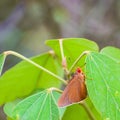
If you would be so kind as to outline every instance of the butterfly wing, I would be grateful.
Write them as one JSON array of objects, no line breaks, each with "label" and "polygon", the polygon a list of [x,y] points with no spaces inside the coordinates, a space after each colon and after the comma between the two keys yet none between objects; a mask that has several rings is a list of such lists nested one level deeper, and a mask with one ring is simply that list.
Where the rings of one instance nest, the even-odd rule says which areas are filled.
[{"label": "butterfly wing", "polygon": [[73,103],[75,103],[79,102],[85,98],[87,93],[86,92],[86,87],[84,81],[83,79],[82,81],[83,78],[79,76],[77,76],[73,77],[73,78],[68,84],[63,92],[63,93],[60,98],[58,102],[59,107],[63,107],[69,105]]}]

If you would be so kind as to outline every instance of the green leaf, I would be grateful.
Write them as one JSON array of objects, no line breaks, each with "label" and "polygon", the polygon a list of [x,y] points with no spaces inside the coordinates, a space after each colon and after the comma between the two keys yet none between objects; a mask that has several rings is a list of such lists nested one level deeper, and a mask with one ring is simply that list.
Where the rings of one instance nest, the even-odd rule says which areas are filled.
[{"label": "green leaf", "polygon": [[72,105],[67,107],[67,108],[63,116],[62,120],[90,120],[89,117],[82,106],[78,104],[74,104]]},{"label": "green leaf", "polygon": [[[68,68],[72,67],[71,66],[81,53],[88,50],[91,51],[98,51],[99,48],[98,47],[96,43],[92,41],[82,38],[64,38],[62,44],[63,42],[63,51],[67,61]],[[57,39],[55,40],[49,40],[45,43],[48,45],[54,50],[57,55],[61,58],[61,54],[59,40]],[[83,64],[83,62],[80,62],[83,60],[84,62],[84,59],[81,59],[79,63],[78,62],[78,66],[82,66]]]},{"label": "green leaf", "polygon": [[[95,119],[96,120],[102,120],[102,118],[100,114],[96,109],[91,101],[89,97],[87,97],[87,99],[85,101],[88,108],[89,110],[90,108],[90,110],[93,115]],[[87,112],[87,111],[86,110],[86,112]]]},{"label": "green leaf", "polygon": [[4,105],[4,112],[8,117],[8,119],[12,119],[12,113],[17,103],[18,103],[22,100],[18,99],[12,102],[9,102]]},{"label": "green leaf", "polygon": [[5,61],[6,55],[4,54],[0,54],[0,75],[1,75],[3,67]]},{"label": "green leaf", "polygon": [[[38,88],[43,88],[55,87],[59,87],[61,83],[59,80],[41,70],[36,67],[25,61],[22,61],[13,67],[3,74],[3,75],[0,79],[0,105],[5,103],[6,102],[16,99],[16,98],[25,96],[29,94],[34,90]],[[36,57],[32,58],[33,61],[42,66],[48,69],[52,72],[62,77],[63,76],[63,72],[57,59],[53,54],[47,53],[46,54],[40,55]]]},{"label": "green leaf", "polygon": [[100,53],[101,53],[110,57],[119,62],[120,62],[120,49],[113,47],[109,46],[104,48],[103,48]]},{"label": "green leaf", "polygon": [[54,92],[50,89],[47,90],[45,90],[28,97],[28,98],[25,99],[18,103],[14,108],[12,112],[12,117],[13,119],[28,120],[60,120],[60,112],[58,107],[57,106],[56,101],[54,96],[59,95],[56,95],[60,93]]},{"label": "green leaf", "polygon": [[103,55],[98,53],[93,52],[89,53],[86,59],[86,83],[88,91],[89,96],[91,100],[96,108],[101,114],[103,118],[103,119],[108,120],[119,120],[120,118],[120,64],[117,64],[116,61],[105,55]]},{"label": "green leaf", "polygon": [[[13,112],[16,107],[16,105],[20,103],[20,105],[22,101],[25,101],[21,99],[22,100],[18,99],[17,100],[10,102],[6,103],[4,106],[4,110],[5,114],[9,117],[8,118],[12,120],[13,118],[14,120],[13,113]],[[54,96],[51,97],[53,97],[57,104],[58,99],[60,96],[60,94],[53,91],[52,93],[53,94],[49,93]],[[61,119],[63,115],[66,108],[59,108],[59,115]],[[39,90],[39,93],[35,93],[38,94],[42,92],[44,92],[46,95],[46,91],[48,94],[48,91],[46,90],[40,92]],[[36,108],[35,107],[34,111],[38,110]],[[28,101],[29,96],[28,98],[26,98]],[[30,97],[31,97],[31,96],[30,95]],[[41,100],[41,99],[40,98],[40,100]],[[18,109],[18,111],[19,111],[19,110]]]},{"label": "green leaf", "polygon": [[[100,115],[99,114],[96,110],[92,103],[91,102],[89,98],[88,98],[85,100],[84,101],[87,106],[86,108],[82,105],[78,104],[74,104],[68,107],[67,108],[63,116],[62,120],[80,120],[78,119],[83,120],[91,120],[89,115],[88,114],[88,108],[89,110],[93,116],[94,118],[92,119],[98,120],[102,120]],[[86,110],[87,108],[87,112]]]}]

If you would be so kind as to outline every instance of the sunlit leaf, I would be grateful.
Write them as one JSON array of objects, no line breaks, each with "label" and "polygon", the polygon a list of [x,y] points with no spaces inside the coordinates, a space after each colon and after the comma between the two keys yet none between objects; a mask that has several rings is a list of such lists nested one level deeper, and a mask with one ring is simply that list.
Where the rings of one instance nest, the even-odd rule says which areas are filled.
[{"label": "sunlit leaf", "polygon": [[[67,108],[63,116],[62,120],[80,120],[78,119],[83,120],[91,120],[89,114],[91,114],[92,118],[93,119],[98,120],[102,120],[99,114],[96,110],[92,103],[91,102],[89,98],[88,98],[84,101],[86,105],[84,106],[79,104],[75,104],[68,107]],[[90,113],[88,113],[89,110]]]},{"label": "sunlit leaf", "polygon": [[[99,48],[98,47],[96,43],[92,41],[82,38],[64,38],[62,44],[63,42],[63,48],[64,54],[67,60],[67,64],[69,69],[73,63],[78,57],[81,53],[88,50],[93,51],[98,51]],[[57,55],[61,58],[61,54],[59,40],[57,39],[55,40],[49,40],[45,43],[48,45],[54,50]],[[85,60],[81,59],[77,66],[82,66],[83,64],[84,63],[80,61],[84,60],[83,61]]]},{"label": "sunlit leaf", "polygon": [[[99,112],[96,109],[94,106],[89,97],[85,101],[88,108],[85,109],[89,109],[92,115],[94,116],[95,120],[102,120],[102,118]],[[87,112],[87,111],[86,112]],[[88,114],[88,113],[87,113]]]},{"label": "sunlit leaf", "polygon": [[[43,88],[55,87],[59,87],[61,83],[60,82],[59,80],[52,76],[48,74],[37,68],[29,63],[25,61],[22,61],[4,73],[2,77],[1,75],[0,82],[0,105],[8,101],[10,101],[16,99],[16,98],[24,96],[30,94],[34,89],[39,88]],[[45,53],[47,54],[43,54],[36,57],[32,58],[33,61],[42,66],[48,69],[52,72],[62,77],[63,76],[63,72],[57,59],[54,55],[50,53]]]},{"label": "sunlit leaf", "polygon": [[106,57],[108,56],[93,52],[87,56],[86,63],[86,83],[88,91],[88,94],[91,100],[96,108],[101,114],[103,118],[103,119],[108,120],[119,120],[120,118],[120,64],[117,64],[117,62],[109,57]]},{"label": "sunlit leaf", "polygon": [[62,119],[63,120],[90,120],[88,114],[87,114],[82,106],[78,104],[73,104],[75,105],[72,105],[68,107],[67,108]]},{"label": "sunlit leaf", "polygon": [[[12,116],[15,116],[16,113],[13,113],[14,109],[17,109],[16,104],[18,106],[17,104],[20,104],[19,107],[20,105],[21,107],[21,101],[23,105],[24,101],[23,103],[24,100],[20,99],[22,100],[19,99],[11,102],[6,103],[4,106],[4,111],[6,115],[7,115],[10,120],[14,119],[16,118]],[[56,92],[52,91],[54,92],[47,90],[45,90],[40,92],[33,95],[37,96],[35,95],[40,94],[38,95],[38,99],[37,97],[38,100],[40,96],[39,95],[41,95],[41,93],[42,92],[43,95],[44,92],[46,96],[47,95],[49,94],[51,98],[52,96],[52,99],[54,99],[56,106],[57,104],[58,99],[60,96],[60,94]],[[58,108],[59,110],[59,115],[60,119],[61,119],[63,115],[66,108]],[[27,99],[27,103],[30,99],[29,97],[25,99]],[[34,111],[35,111],[39,108],[35,107]],[[43,101],[41,101],[43,99],[40,98],[41,104]],[[26,107],[25,109],[27,110],[29,108]],[[49,108],[50,107],[46,108],[49,109]],[[47,99],[49,99],[48,97]]]},{"label": "sunlit leaf", "polygon": [[101,50],[101,53],[110,57],[119,62],[120,62],[120,49],[114,47],[108,46],[110,47],[106,47]]},{"label": "sunlit leaf", "polygon": [[14,108],[12,112],[12,117],[13,119],[28,120],[60,120],[60,112],[58,107],[57,106],[55,98],[56,95],[60,93],[54,92],[52,90],[48,89],[49,90],[45,90],[35,94],[29,97],[28,97],[17,104]]},{"label": "sunlit leaf", "polygon": [[0,76],[1,74],[5,60],[6,57],[5,54],[0,54]]},{"label": "sunlit leaf", "polygon": [[18,102],[20,102],[19,98],[18,100],[12,101],[14,102],[9,102],[4,105],[4,113],[8,116],[8,120],[11,119],[12,119],[12,114],[13,110]]}]

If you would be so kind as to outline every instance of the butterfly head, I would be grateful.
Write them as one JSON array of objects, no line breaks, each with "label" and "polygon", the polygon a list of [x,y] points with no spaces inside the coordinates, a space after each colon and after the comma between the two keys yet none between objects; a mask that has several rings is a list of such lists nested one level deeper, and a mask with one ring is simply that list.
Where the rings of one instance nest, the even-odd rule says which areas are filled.
[{"label": "butterfly head", "polygon": [[76,73],[82,73],[81,67],[80,69],[79,66],[76,70]]},{"label": "butterfly head", "polygon": [[78,78],[78,75],[84,78],[85,77],[83,72],[81,68],[79,66],[76,70],[76,74],[74,75],[77,75]]}]

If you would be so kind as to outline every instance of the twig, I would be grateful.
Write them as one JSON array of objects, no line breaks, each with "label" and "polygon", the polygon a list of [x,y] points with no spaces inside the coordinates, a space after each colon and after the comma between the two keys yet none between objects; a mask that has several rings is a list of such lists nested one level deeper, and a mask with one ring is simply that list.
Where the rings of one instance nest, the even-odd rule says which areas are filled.
[{"label": "twig", "polygon": [[3,54],[7,55],[5,56],[9,55],[13,55],[18,57],[22,59],[23,60],[24,60],[33,65],[47,73],[58,79],[65,84],[67,84],[67,82],[63,79],[55,74],[48,70],[36,63],[31,60],[16,52],[12,51],[5,51]]}]

